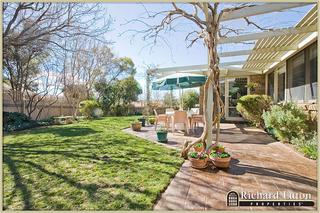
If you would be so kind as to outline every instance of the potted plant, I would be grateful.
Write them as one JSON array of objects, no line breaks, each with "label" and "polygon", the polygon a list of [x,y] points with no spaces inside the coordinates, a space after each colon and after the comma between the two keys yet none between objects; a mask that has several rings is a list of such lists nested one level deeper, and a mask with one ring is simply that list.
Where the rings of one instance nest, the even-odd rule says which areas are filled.
[{"label": "potted plant", "polygon": [[154,125],[155,121],[155,119],[156,118],[153,117],[149,118],[149,123],[152,125]]},{"label": "potted plant", "polygon": [[204,148],[203,143],[198,143],[193,146],[195,147],[193,147],[196,152],[202,152]]},{"label": "potted plant", "polygon": [[159,128],[161,129],[158,129],[156,133],[157,133],[157,140],[160,142],[166,142],[168,141],[167,137],[167,133],[168,133],[167,129],[166,129],[162,127]]},{"label": "potted plant", "polygon": [[219,144],[218,145],[213,147],[213,150],[220,153],[224,152],[225,150],[224,146],[223,146]]},{"label": "potted plant", "polygon": [[140,118],[138,118],[138,121],[140,121],[142,125],[142,127],[145,127],[145,123],[146,119],[144,116]]},{"label": "potted plant", "polygon": [[206,153],[200,152],[202,153],[196,152],[189,152],[188,155],[188,159],[190,160],[191,164],[192,167],[195,168],[200,169],[208,167],[207,166],[208,156]]},{"label": "potted plant", "polygon": [[136,122],[132,122],[131,125],[133,131],[140,131],[141,129],[142,124],[138,121],[134,121]]},{"label": "potted plant", "polygon": [[216,150],[213,150],[210,154],[210,158],[214,165],[218,168],[228,168],[230,165],[231,158],[230,154],[224,151],[225,152],[220,152]]}]

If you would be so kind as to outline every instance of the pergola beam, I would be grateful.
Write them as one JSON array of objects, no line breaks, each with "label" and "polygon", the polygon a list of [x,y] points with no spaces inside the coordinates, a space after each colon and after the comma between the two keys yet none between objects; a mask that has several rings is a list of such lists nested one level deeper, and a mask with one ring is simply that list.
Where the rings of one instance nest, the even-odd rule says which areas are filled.
[{"label": "pergola beam", "polygon": [[267,63],[278,62],[281,60],[277,60],[270,59],[266,60],[253,60],[245,61],[247,60],[239,61],[235,61],[225,62],[218,64],[221,66],[236,65],[242,65],[246,63]]},{"label": "pergola beam", "polygon": [[287,28],[281,29],[277,29],[275,30],[262,32],[249,34],[243,35],[234,36],[226,38],[220,38],[218,41],[219,44],[232,43],[240,43],[245,41],[249,41],[261,39],[270,37],[286,35],[293,35],[307,33],[317,31],[317,24],[309,26],[296,28],[296,27]]},{"label": "pergola beam", "polygon": [[250,6],[252,7],[246,7],[238,10],[227,12],[225,12],[221,18],[221,21],[227,21],[246,17],[259,15],[267,13],[275,12],[293,8],[304,6],[305,6],[311,3],[303,3],[299,2],[301,3],[268,3],[260,5]]},{"label": "pergola beam", "polygon": [[255,50],[256,49],[248,50],[241,50],[237,51],[223,52],[219,53],[219,57],[230,57],[234,56],[249,55],[252,53],[265,53],[272,52],[283,51],[287,51],[296,50],[297,48],[297,46],[284,46],[282,47],[277,47],[267,48],[263,48]]}]

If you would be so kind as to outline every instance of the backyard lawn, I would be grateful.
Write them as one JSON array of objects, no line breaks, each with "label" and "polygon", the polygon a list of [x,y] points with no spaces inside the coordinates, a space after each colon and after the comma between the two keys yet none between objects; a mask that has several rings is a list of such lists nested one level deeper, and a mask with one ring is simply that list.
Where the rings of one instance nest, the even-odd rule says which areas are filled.
[{"label": "backyard lawn", "polygon": [[28,130],[10,134],[4,137],[4,208],[18,210],[22,209],[61,210],[87,210],[152,209],[153,205],[160,194],[167,186],[182,164],[183,160],[176,151],[127,134],[121,131],[121,128],[127,127],[136,117],[109,117],[91,121],[85,121],[75,124]]}]

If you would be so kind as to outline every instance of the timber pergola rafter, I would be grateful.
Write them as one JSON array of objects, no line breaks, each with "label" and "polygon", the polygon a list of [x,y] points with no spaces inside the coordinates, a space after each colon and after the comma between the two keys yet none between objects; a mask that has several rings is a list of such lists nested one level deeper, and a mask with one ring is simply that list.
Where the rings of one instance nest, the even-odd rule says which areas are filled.
[{"label": "timber pergola rafter", "polygon": [[[218,64],[221,70],[229,70],[232,72],[222,72],[222,76],[226,76],[230,73],[238,72],[241,76],[245,73],[249,75],[256,74],[261,74],[267,71],[270,66],[280,63],[283,59],[283,55],[289,52],[297,51],[300,47],[300,43],[311,34],[317,32],[317,22],[313,21],[317,18],[315,12],[316,4],[299,23],[308,20],[311,24],[298,24],[293,27],[279,29],[229,37],[225,38],[219,38],[218,44],[237,43],[248,41],[256,41],[256,46],[250,50],[239,50],[227,52],[219,52],[219,58],[245,55],[249,56],[247,60],[222,62]],[[224,15],[223,21],[225,21],[251,16],[283,10],[307,5],[304,3],[292,3],[288,4],[272,3],[267,4],[258,5],[238,10]],[[198,73],[206,74],[209,65],[205,64],[203,65],[182,66],[176,67],[162,68],[154,70],[152,73],[162,77],[170,74],[179,72]],[[274,46],[266,45],[262,45],[259,43],[265,43],[269,40],[274,40]],[[287,40],[294,35],[294,41],[283,43],[281,43],[282,40]],[[317,35],[314,35],[312,39],[314,40]],[[240,67],[233,67],[240,64]],[[265,54],[269,56],[266,58]],[[280,41],[279,45],[277,41]],[[272,57],[269,55],[275,55]]]}]

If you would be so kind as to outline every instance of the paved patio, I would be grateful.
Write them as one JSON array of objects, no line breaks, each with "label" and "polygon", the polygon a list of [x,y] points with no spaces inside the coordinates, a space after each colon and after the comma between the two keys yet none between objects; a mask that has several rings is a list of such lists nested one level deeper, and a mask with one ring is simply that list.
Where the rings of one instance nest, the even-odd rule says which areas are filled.
[{"label": "paved patio", "polygon": [[[310,160],[304,157],[286,145],[276,141],[260,129],[246,126],[242,124],[227,124],[223,123],[221,127],[221,144],[225,146],[227,151],[230,152],[233,158],[229,169],[221,170],[214,168],[211,164],[206,170],[198,170],[191,168],[189,161],[185,161],[180,170],[173,179],[154,207],[155,210],[273,210],[277,209],[282,210],[315,210],[317,207],[226,207],[226,196],[229,191],[233,190],[239,192],[252,192],[277,193],[275,192],[298,193],[311,194],[311,200],[317,201],[317,178],[316,161]],[[183,143],[186,139],[193,140],[202,133],[200,128],[194,133],[186,136],[181,133],[168,134],[169,143],[163,145],[172,148],[180,149]],[[156,143],[156,134],[153,127],[143,127],[142,132],[135,132],[130,129],[125,129],[124,131],[152,141]]]}]

